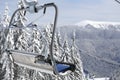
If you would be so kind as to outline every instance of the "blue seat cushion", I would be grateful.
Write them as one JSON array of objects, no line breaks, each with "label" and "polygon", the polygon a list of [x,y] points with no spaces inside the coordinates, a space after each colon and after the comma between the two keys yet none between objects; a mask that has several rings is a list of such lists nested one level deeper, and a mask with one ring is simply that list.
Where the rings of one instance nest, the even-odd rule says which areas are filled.
[{"label": "blue seat cushion", "polygon": [[57,71],[60,73],[60,72],[64,72],[68,70],[71,70],[71,66],[67,64],[56,64]]}]

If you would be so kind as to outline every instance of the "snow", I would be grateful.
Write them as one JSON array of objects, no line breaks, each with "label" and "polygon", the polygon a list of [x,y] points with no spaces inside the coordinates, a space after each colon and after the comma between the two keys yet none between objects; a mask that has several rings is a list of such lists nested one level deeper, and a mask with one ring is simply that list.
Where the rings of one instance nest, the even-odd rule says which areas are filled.
[{"label": "snow", "polygon": [[88,79],[89,80],[109,80],[109,78],[107,77],[105,78],[100,78]]},{"label": "snow", "polygon": [[120,22],[110,22],[100,21],[96,21],[84,20],[86,21],[82,21],[75,24],[75,25],[80,27],[84,27],[88,25],[91,25],[95,28],[108,29],[111,27],[109,26],[115,26],[113,27],[118,28],[118,25],[120,29]]},{"label": "snow", "polygon": [[63,76],[70,74],[72,72],[69,70],[63,73],[58,73]]}]

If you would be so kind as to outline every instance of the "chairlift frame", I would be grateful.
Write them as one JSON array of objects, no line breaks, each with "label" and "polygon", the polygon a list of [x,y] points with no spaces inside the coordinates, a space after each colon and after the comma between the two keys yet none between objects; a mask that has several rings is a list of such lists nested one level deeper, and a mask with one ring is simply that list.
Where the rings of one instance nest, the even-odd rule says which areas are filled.
[{"label": "chairlift frame", "polygon": [[[54,39],[56,27],[57,22],[58,12],[57,6],[53,3],[47,3],[49,4],[45,4],[41,6],[36,6],[38,7],[34,6],[34,11],[36,14],[39,10],[44,9],[44,15],[46,11],[46,8],[51,7],[53,7],[55,10],[55,15],[54,20],[53,29],[52,33],[53,31],[50,45],[50,60],[44,61],[44,60],[42,61],[46,63],[44,64],[49,64],[49,68],[48,70],[50,71],[47,71],[47,73],[53,74],[56,75],[64,75],[65,72],[69,72],[67,74],[75,71],[75,64],[69,63],[60,62],[55,60],[53,56],[53,53]],[[40,69],[41,67],[39,66],[42,66],[42,64],[40,65],[36,64],[36,62],[40,63],[38,62],[42,60],[40,60],[36,61],[36,58],[41,56],[42,57],[41,55],[38,55],[34,53],[26,52],[25,51],[23,52],[24,51],[14,50],[6,49],[6,50],[13,59],[13,62],[19,65],[20,64],[20,60],[18,60],[16,59],[20,57],[20,53],[21,55],[22,53],[21,58],[25,58],[26,55],[26,57],[28,56],[30,57],[31,55],[31,58],[35,58],[33,60],[34,62],[33,63],[29,62],[32,64],[38,67],[41,72],[46,72],[45,69],[46,71],[47,69],[48,68],[41,69]],[[18,11],[19,11],[23,10],[28,11],[30,7],[25,8],[23,7],[21,8],[16,10],[13,14],[11,18],[10,23],[8,28],[10,28],[12,24],[14,17]],[[62,65],[69,66],[69,70],[67,67],[66,70],[64,72],[61,71],[57,69],[57,63],[59,67],[59,63],[62,67]],[[28,67],[33,67],[29,65],[28,65]],[[43,65],[45,68],[46,66]],[[63,73],[61,74],[60,74],[61,72]],[[25,64],[27,64],[26,62]],[[45,71],[42,71],[43,70]]]}]

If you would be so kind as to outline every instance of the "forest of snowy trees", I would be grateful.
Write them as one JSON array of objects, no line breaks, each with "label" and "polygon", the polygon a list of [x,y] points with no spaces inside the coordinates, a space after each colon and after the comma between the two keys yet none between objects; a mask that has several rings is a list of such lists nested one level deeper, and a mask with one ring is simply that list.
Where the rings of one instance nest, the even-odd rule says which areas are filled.
[{"label": "forest of snowy trees", "polygon": [[[36,26],[32,24],[30,25],[33,27],[29,27],[19,28],[15,27],[9,28],[8,32],[6,32],[6,30],[8,27],[10,21],[10,17],[8,12],[9,10],[8,6],[6,6],[4,14],[0,16],[0,80],[84,80],[84,75],[83,70],[82,63],[75,41],[75,36],[76,38],[74,31],[73,32],[73,36],[71,42],[73,43],[69,43],[67,39],[67,35],[66,35],[63,40],[59,31],[55,34],[54,47],[54,58],[59,61],[72,63],[76,65],[76,69],[75,72],[65,76],[57,76],[44,73],[41,72],[37,70],[33,70],[22,66],[17,65],[12,62],[12,60],[11,56],[9,56],[7,51],[5,49],[21,50],[23,51],[32,52],[46,56],[49,55],[50,44],[52,32],[52,28],[53,26],[54,25],[50,24],[44,27],[46,28],[40,29]],[[18,20],[15,24],[18,26],[24,26],[23,16],[18,14],[16,19]],[[18,1],[20,2],[22,0]]]}]

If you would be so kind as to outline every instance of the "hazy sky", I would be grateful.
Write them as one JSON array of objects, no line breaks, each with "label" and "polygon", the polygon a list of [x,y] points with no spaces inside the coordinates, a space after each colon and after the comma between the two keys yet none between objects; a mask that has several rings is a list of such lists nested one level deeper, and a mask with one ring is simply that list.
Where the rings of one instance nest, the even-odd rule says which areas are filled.
[{"label": "hazy sky", "polygon": [[[108,21],[119,22],[120,20],[120,4],[117,3],[113,0],[38,0],[40,5],[41,4],[48,2],[52,2],[56,3],[59,9],[58,25],[59,24],[74,24],[81,21],[86,20],[104,21]],[[19,0],[0,0],[0,13],[3,14],[5,6],[6,1],[7,2],[10,10],[10,16],[17,7],[17,1]],[[40,23],[43,23],[48,20],[51,20],[46,18],[51,18],[53,10],[51,8],[49,11],[48,9],[47,17],[46,15],[43,21],[41,17]],[[32,20],[34,17],[35,16],[32,16]],[[49,12],[50,14],[50,15],[48,14]],[[37,15],[36,15],[37,17],[39,16]]]}]

